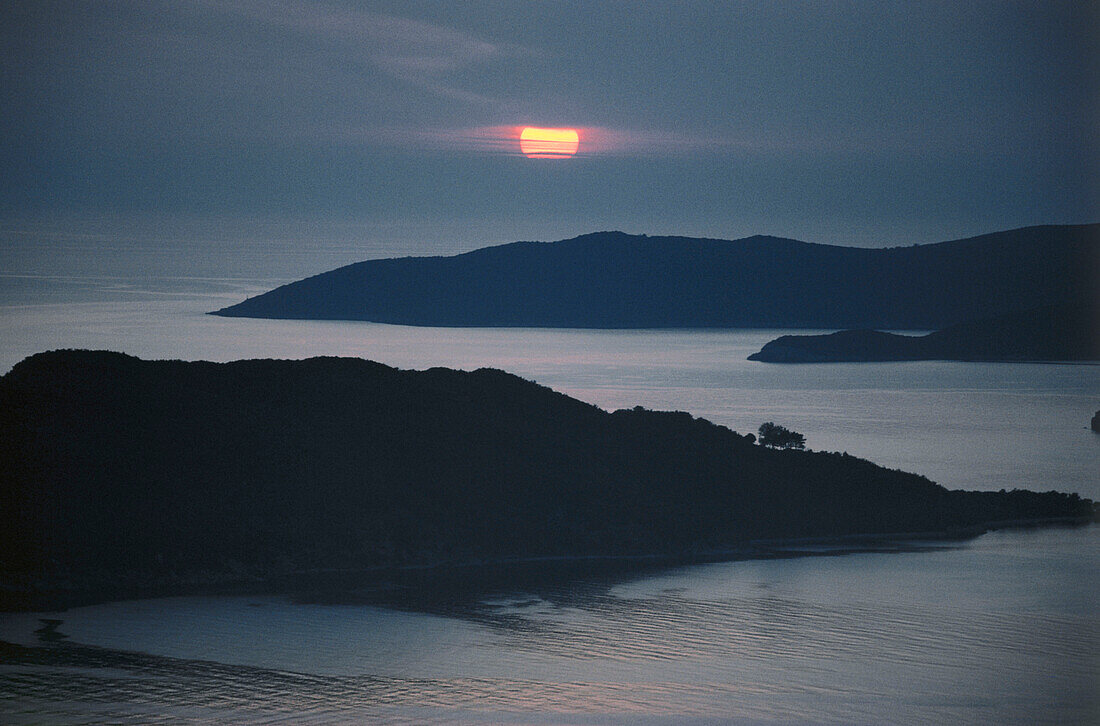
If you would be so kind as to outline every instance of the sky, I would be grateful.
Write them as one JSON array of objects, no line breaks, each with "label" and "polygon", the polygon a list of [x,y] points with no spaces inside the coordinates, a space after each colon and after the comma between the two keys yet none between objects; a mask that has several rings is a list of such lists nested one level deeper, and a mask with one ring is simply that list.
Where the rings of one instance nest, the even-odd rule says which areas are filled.
[{"label": "sky", "polygon": [[[522,239],[559,239],[601,229],[734,238],[760,233],[827,243],[878,246],[933,242],[1028,225],[1100,221],[1100,3],[1026,2],[593,2],[450,2],[162,1],[30,2],[0,9],[0,228],[27,223],[64,225],[198,220],[213,226],[332,225],[385,237],[392,248],[423,246],[427,237],[467,248]],[[568,159],[530,159],[519,153],[517,130],[529,125],[578,129],[579,153]]]}]

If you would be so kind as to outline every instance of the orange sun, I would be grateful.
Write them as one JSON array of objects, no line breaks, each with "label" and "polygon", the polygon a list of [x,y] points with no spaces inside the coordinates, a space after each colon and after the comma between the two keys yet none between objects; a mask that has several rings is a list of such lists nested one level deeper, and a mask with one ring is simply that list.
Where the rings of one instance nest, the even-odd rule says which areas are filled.
[{"label": "orange sun", "polygon": [[529,158],[550,159],[563,159],[571,157],[578,151],[579,143],[579,136],[577,130],[569,128],[549,128],[525,127],[520,136],[520,148],[523,154]]}]

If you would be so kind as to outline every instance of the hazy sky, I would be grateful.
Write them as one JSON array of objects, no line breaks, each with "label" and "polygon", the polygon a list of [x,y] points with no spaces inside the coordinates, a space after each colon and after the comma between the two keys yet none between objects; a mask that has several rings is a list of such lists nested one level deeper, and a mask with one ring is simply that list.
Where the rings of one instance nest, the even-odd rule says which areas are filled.
[{"label": "hazy sky", "polygon": [[[1100,4],[1051,2],[622,2],[250,2],[242,1],[30,2],[0,9],[0,219],[79,219],[83,217],[337,220],[396,230],[393,234],[476,236],[491,244],[516,239],[555,239],[600,229],[733,237],[765,233],[833,243],[894,244],[935,241],[1030,224],[1097,221],[1100,209]],[[579,128],[582,153],[568,160],[531,160],[521,156],[509,129],[527,124]]]}]

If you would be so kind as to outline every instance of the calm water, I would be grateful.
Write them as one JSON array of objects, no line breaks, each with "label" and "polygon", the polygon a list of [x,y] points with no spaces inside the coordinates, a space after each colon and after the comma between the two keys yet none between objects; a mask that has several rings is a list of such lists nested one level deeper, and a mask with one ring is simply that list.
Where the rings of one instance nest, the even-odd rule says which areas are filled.
[{"label": "calm water", "polygon": [[[920,551],[739,562],[630,574],[576,572],[549,578],[497,578],[479,587],[433,582],[395,592],[356,592],[343,597],[185,598],[106,604],[60,614],[0,615],[0,639],[31,649],[6,649],[0,664],[0,721],[7,723],[245,723],[298,722],[439,723],[1097,723],[1100,719],[1100,626],[1095,614],[1100,581],[1100,535],[1097,528],[990,534],[961,546]],[[770,419],[804,433],[814,449],[843,451],[925,475],[951,488],[1055,488],[1100,499],[1100,438],[1086,428],[1100,404],[1100,369],[1094,366],[937,363],[777,366],[745,361],[774,331],[646,331],[454,330],[343,323],[231,320],[202,314],[283,281],[373,255],[353,245],[225,247],[216,240],[163,247],[125,238],[107,252],[93,239],[18,235],[8,230],[0,239],[0,372],[32,353],[58,347],[112,348],[145,357],[226,360],[248,357],[363,356],[401,367],[500,367],[609,409],[638,405],[686,410],[745,432]],[[63,642],[45,642],[33,633],[41,616],[62,618]]]},{"label": "calm water", "polygon": [[1100,627],[1095,616],[1100,540],[1094,529],[993,533],[963,546],[913,553],[871,553],[711,564],[629,576],[557,578],[546,584],[494,584],[479,594],[435,588],[429,596],[381,597],[319,605],[281,597],[175,598],[105,604],[56,614],[67,640],[60,644],[41,643],[33,631],[41,614],[0,617],[0,639],[30,647],[0,666],[0,713],[5,723],[332,723],[567,723],[1092,724],[1100,717]]}]

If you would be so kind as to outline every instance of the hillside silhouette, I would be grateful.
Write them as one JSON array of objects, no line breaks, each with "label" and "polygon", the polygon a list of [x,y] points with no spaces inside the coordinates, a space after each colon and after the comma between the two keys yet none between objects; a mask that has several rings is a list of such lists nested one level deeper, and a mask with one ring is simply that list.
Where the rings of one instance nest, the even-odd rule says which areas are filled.
[{"label": "hillside silhouette", "polygon": [[749,356],[749,360],[783,363],[841,362],[932,360],[991,361],[1100,361],[1100,306],[1084,302],[1076,305],[1053,305],[985,320],[962,323],[922,336],[903,335],[871,330],[848,330],[825,335],[787,335],[769,342],[758,352]]},{"label": "hillside silhouette", "polygon": [[603,231],[553,243],[519,242],[448,257],[411,257],[360,262],[289,284],[213,313],[224,316],[299,319],[334,319],[431,326],[487,326],[623,328],[729,327],[938,329],[967,321],[1100,295],[1100,224],[1032,227],[949,242],[887,249],[848,248],[759,236],[735,241],[681,237],[651,237]]},{"label": "hillside silhouette", "polygon": [[141,582],[170,593],[211,578],[266,577],[301,571],[415,564],[497,557],[688,552],[760,539],[919,531],[975,532],[1000,520],[1092,516],[1092,502],[1061,493],[949,491],[917,475],[886,469],[848,455],[766,449],[735,432],[684,413],[634,409],[610,413],[499,370],[400,370],[361,359],[253,360],[230,363],[147,361],[112,352],[58,351],[30,356],[0,379],[0,579],[0,603],[9,607],[41,605],[45,590],[124,592],[123,583]]}]

